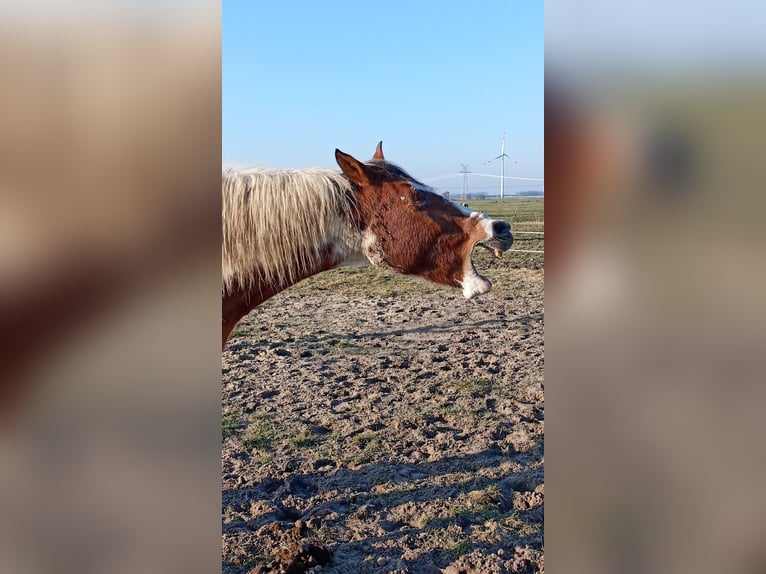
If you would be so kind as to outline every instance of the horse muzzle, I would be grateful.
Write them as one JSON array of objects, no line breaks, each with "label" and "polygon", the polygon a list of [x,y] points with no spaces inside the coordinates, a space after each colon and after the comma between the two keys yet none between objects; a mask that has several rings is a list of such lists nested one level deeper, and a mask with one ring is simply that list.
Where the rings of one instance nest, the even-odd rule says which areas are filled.
[{"label": "horse muzzle", "polygon": [[491,237],[478,243],[478,244],[492,252],[496,258],[500,258],[505,251],[509,250],[513,243],[514,239],[511,231],[511,227],[508,222],[500,220],[494,220],[491,225],[492,233]]}]

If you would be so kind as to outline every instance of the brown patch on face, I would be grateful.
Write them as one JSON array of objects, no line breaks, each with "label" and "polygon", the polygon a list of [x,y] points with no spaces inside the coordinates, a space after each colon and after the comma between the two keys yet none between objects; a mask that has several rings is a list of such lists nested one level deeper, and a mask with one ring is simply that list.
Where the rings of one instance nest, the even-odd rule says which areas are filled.
[{"label": "brown patch on face", "polygon": [[370,164],[361,164],[349,156],[338,159],[342,169],[357,187],[359,228],[371,232],[375,238],[375,245],[371,247],[378,265],[390,268],[404,274],[418,275],[433,282],[453,287],[460,287],[468,268],[472,249],[476,242],[488,238],[478,219],[467,216],[453,204],[436,194],[414,188],[423,187],[395,165],[381,161]]}]

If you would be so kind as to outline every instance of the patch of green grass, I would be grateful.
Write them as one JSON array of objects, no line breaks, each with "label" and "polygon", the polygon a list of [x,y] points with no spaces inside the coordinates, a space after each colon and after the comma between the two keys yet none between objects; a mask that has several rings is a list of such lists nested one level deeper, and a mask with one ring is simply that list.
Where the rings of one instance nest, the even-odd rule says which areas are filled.
[{"label": "patch of green grass", "polygon": [[499,499],[501,492],[500,488],[496,484],[492,484],[488,486],[483,490],[487,493],[488,497],[489,496],[494,499]]},{"label": "patch of green grass", "polygon": [[307,448],[316,445],[318,441],[318,437],[312,433],[309,433],[290,439],[290,444],[295,448]]},{"label": "patch of green grass", "polygon": [[353,441],[360,450],[360,452],[352,453],[344,457],[343,461],[352,465],[357,466],[371,462],[377,459],[380,455],[382,451],[382,444],[375,434],[370,432],[363,433],[354,437]]},{"label": "patch of green grass", "polygon": [[532,523],[524,521],[519,515],[519,511],[515,511],[509,516],[501,521],[501,526],[516,533],[517,534],[522,537],[532,537],[541,534],[543,529],[543,525],[539,523]]},{"label": "patch of green grass", "polygon": [[465,493],[445,504],[445,515],[449,517],[465,517],[474,520],[478,518],[482,520],[488,520],[501,518],[503,514],[499,508],[500,494],[499,488],[495,486],[489,486],[483,490],[483,494],[478,496]]},{"label": "patch of green grass", "polygon": [[233,414],[229,413],[222,416],[222,437],[224,440],[234,435],[241,425],[240,418]]},{"label": "patch of green grass", "polygon": [[468,518],[473,521],[478,520],[484,521],[489,520],[494,520],[502,518],[503,514],[499,509],[488,504],[478,504],[471,506],[460,506],[453,516],[458,517]]},{"label": "patch of green grass", "polygon": [[382,452],[381,442],[376,439],[366,445],[363,450],[354,457],[354,461],[356,465],[364,464],[375,461]]},{"label": "patch of green grass", "polygon": [[460,416],[464,414],[466,410],[462,407],[451,403],[444,406],[444,412],[449,415],[454,416]]},{"label": "patch of green grass", "polygon": [[267,449],[272,447],[275,440],[283,436],[283,431],[279,430],[271,420],[264,416],[257,416],[249,424],[242,438],[242,444],[246,447],[250,448]]},{"label": "patch of green grass", "polygon": [[467,553],[470,548],[471,544],[468,539],[464,539],[454,543],[453,545],[449,546],[445,549],[447,553],[451,555],[452,557],[457,558]]},{"label": "patch of green grass", "polygon": [[249,327],[242,322],[240,322],[233,328],[229,336],[230,339],[246,336],[250,332]]},{"label": "patch of green grass", "polygon": [[474,376],[456,380],[454,383],[455,388],[474,397],[478,397],[486,395],[492,389],[492,384],[489,379],[480,377]]},{"label": "patch of green grass", "polygon": [[369,348],[359,345],[348,339],[330,339],[325,343],[333,350],[339,351],[341,354],[348,355],[367,355],[371,352]]},{"label": "patch of green grass", "polygon": [[437,516],[430,514],[424,514],[420,516],[417,522],[417,527],[421,529],[426,528],[430,524],[434,522],[437,518]]},{"label": "patch of green grass", "polygon": [[367,432],[358,435],[353,438],[353,440],[360,448],[364,448],[370,443],[376,440],[376,435],[371,432]]},{"label": "patch of green grass", "polygon": [[337,535],[333,528],[324,523],[319,526],[319,528],[315,529],[311,529],[309,532],[310,537],[320,542],[327,542],[336,539]]},{"label": "patch of green grass", "polygon": [[453,559],[457,558],[465,554],[470,550],[471,544],[469,540],[463,536],[454,534],[448,530],[442,533],[440,537],[441,550]]},{"label": "patch of green grass", "polygon": [[244,574],[251,571],[260,564],[269,562],[268,558],[262,555],[248,555],[241,557],[234,557],[229,563],[225,562],[222,567],[222,574]]}]

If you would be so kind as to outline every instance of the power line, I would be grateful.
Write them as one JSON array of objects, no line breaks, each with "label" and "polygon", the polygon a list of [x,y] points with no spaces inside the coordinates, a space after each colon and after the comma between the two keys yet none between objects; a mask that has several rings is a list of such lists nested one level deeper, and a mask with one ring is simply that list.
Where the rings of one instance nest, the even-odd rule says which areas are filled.
[{"label": "power line", "polygon": [[474,176],[475,175],[485,177],[497,178],[514,180],[531,181],[536,181],[543,182],[544,178],[515,177],[513,176],[500,176],[493,174],[487,174],[472,172]]},{"label": "power line", "polygon": [[[432,182],[458,176],[464,172],[460,171],[458,172],[448,173],[433,177],[422,179],[424,183]],[[544,182],[544,178],[536,178],[512,176],[504,176],[504,179],[508,180],[535,181]],[[501,178],[501,176],[494,174],[488,174],[476,172],[469,172],[471,175],[495,178]]]},{"label": "power line", "polygon": [[[525,189],[535,190],[539,189],[533,184],[518,184],[516,185],[506,185],[506,188]],[[470,189],[498,189],[493,185],[472,185]],[[451,185],[447,186],[441,186],[436,189],[443,190],[448,190],[446,189],[456,190],[461,188],[461,186],[455,185]]]}]

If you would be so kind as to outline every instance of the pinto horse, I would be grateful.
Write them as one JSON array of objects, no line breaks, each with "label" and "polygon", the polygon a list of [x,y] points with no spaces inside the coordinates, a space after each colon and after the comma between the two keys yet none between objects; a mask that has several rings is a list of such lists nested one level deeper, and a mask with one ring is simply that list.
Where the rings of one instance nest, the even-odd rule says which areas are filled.
[{"label": "pinto horse", "polygon": [[467,209],[445,198],[407,174],[402,168],[385,160],[380,141],[372,159],[364,163],[336,148],[335,157],[341,171],[318,169],[271,171],[260,170],[224,171],[222,175],[223,215],[222,276],[223,345],[236,324],[253,309],[269,298],[303,279],[340,266],[368,262],[374,266],[393,270],[402,274],[419,276],[438,284],[460,288],[467,300],[491,290],[491,282],[476,271],[471,259],[473,248],[478,244],[492,251],[498,257],[512,246],[513,239],[510,224]]}]

